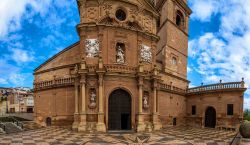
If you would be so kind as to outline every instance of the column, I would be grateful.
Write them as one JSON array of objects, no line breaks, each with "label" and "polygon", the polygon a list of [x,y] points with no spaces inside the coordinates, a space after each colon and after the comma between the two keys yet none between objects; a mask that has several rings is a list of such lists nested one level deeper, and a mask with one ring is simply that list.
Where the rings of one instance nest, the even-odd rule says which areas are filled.
[{"label": "column", "polygon": [[99,84],[98,88],[99,96],[98,94],[99,98],[99,103],[98,101],[99,105],[98,116],[97,131],[102,132],[106,132],[106,126],[104,122],[104,110],[103,105],[104,107],[103,102],[104,104],[103,99],[103,94],[104,92],[103,87],[104,89],[103,82],[103,74],[104,76],[103,72],[99,72]]},{"label": "column", "polygon": [[139,76],[138,85],[138,87],[139,91],[138,89],[139,94],[138,99],[138,107],[137,122],[138,120],[137,125],[137,132],[144,132],[146,128],[146,127],[143,116],[144,115],[143,112],[142,104],[143,102],[142,103],[143,93],[143,77],[141,76]]},{"label": "column", "polygon": [[86,117],[86,101],[85,103],[86,99],[86,76],[87,75],[83,74],[81,80],[81,98],[82,96],[81,101],[81,109],[80,118],[80,122],[79,126],[78,131],[86,131],[86,124],[87,126]]},{"label": "column", "polygon": [[139,114],[142,113],[142,103],[143,93],[143,89],[142,91],[143,87],[143,83],[142,85],[143,81],[142,83],[139,83],[139,98],[138,102],[140,103],[138,105],[139,109],[138,107]]},{"label": "column", "polygon": [[156,67],[156,65],[154,69],[153,80],[153,97],[152,95],[153,99],[153,110],[152,114],[153,128],[155,130],[160,130],[162,127],[162,125],[159,119],[159,115],[157,107],[158,107],[157,99],[157,95],[158,79],[158,72]]},{"label": "column", "polygon": [[79,106],[78,105],[79,101],[78,98],[79,100],[78,85],[79,85],[77,81],[78,78],[75,78],[75,109],[74,118],[74,122],[72,128],[73,130],[77,131],[78,130],[79,122]]}]

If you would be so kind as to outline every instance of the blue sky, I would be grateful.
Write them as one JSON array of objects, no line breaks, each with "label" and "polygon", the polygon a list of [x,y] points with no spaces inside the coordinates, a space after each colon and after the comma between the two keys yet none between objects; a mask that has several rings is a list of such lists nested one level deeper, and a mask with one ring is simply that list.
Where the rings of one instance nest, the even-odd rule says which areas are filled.
[{"label": "blue sky", "polygon": [[[75,27],[79,20],[77,5],[75,0],[0,0],[0,79],[0,86],[7,87],[25,86],[32,87],[33,79],[33,69],[61,50],[79,40]],[[190,86],[197,86],[203,83],[207,84],[219,82],[220,78],[223,82],[232,81],[240,81],[244,76],[247,87],[250,82],[250,54],[250,0],[189,0],[188,3],[193,12],[190,18],[188,72],[188,78],[191,82]],[[245,108],[250,108],[250,92],[246,91]]]}]

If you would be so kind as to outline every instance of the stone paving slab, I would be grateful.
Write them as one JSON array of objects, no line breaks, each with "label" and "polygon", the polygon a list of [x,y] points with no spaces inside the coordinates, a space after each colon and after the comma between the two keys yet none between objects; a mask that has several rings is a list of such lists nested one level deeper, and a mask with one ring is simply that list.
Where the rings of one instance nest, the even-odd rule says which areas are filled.
[{"label": "stone paving slab", "polygon": [[236,132],[230,131],[223,131],[211,129],[205,129],[186,127],[170,127],[158,132],[150,133],[142,133],[108,134],[110,133],[102,134],[92,134],[72,132],[71,130],[65,128],[53,127],[47,128],[42,128],[35,130],[31,130],[19,133],[11,134],[0,135],[0,145],[57,145],[61,144],[70,145],[228,145],[233,138]]}]

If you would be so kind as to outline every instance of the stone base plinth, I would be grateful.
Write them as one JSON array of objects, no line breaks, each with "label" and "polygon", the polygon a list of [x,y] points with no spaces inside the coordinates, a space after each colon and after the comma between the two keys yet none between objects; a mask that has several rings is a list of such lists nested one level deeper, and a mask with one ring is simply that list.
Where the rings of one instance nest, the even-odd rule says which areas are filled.
[{"label": "stone base plinth", "polygon": [[250,138],[242,138],[240,144],[241,145],[250,145]]},{"label": "stone base plinth", "polygon": [[72,127],[73,132],[74,131],[78,131],[79,123],[79,114],[75,113],[77,114],[74,114],[74,121]]},{"label": "stone base plinth", "polygon": [[86,114],[81,114],[80,117],[80,121],[78,129],[79,132],[85,132],[87,129]]},{"label": "stone base plinth", "polygon": [[159,119],[159,115],[157,114],[153,114],[152,117],[153,125],[153,129],[154,131],[161,130],[162,129],[162,125]]},{"label": "stone base plinth", "polygon": [[96,127],[96,131],[99,132],[106,132],[106,125],[103,123],[97,123]]}]

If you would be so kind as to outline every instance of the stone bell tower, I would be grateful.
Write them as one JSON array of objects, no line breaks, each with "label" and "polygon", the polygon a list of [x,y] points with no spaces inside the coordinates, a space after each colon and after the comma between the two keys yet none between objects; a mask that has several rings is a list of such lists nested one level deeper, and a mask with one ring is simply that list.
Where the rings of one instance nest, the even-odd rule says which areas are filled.
[{"label": "stone bell tower", "polygon": [[[131,128],[138,131],[144,131],[149,123],[156,131],[159,127],[157,117],[157,105],[156,100],[157,83],[158,79],[156,65],[156,48],[159,38],[156,34],[156,21],[159,16],[154,7],[153,2],[146,0],[118,0],[114,1],[110,0],[77,0],[80,17],[80,22],[77,26],[78,33],[80,38],[80,51],[82,62],[76,66],[75,81],[76,94],[75,103],[76,105],[74,118],[73,129],[81,131],[91,130],[104,131],[111,128],[109,125],[111,114],[109,106],[109,95],[116,89],[121,89],[126,90],[131,97],[131,111],[127,113],[128,123],[128,127],[131,123]],[[122,119],[118,116],[116,121],[118,125],[115,129],[120,129],[118,121]],[[153,113],[153,118],[148,120],[144,118],[150,118]],[[143,101],[145,102],[144,106],[150,106],[143,108]],[[150,120],[154,120],[153,124]],[[89,106],[92,102],[92,107]],[[146,94],[149,98],[145,97]],[[94,96],[91,100],[91,96]],[[122,114],[127,114],[123,112]]]}]

